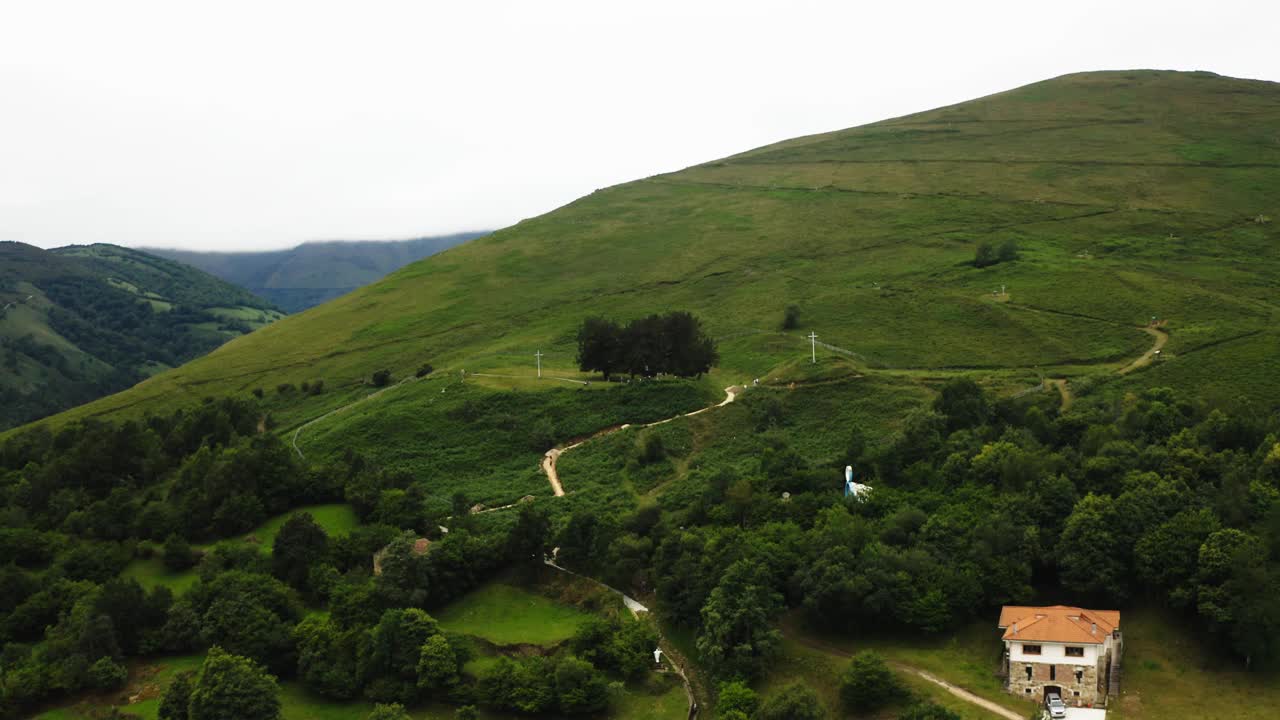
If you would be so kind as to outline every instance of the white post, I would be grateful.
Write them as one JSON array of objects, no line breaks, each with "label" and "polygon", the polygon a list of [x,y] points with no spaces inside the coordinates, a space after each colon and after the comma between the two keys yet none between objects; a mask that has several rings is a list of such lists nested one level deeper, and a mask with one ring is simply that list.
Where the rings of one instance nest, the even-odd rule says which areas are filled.
[{"label": "white post", "polygon": [[541,357],[543,355],[539,349],[535,354],[535,357],[537,361],[537,376],[540,380],[541,376]]},{"label": "white post", "polygon": [[811,341],[811,363],[816,364],[816,333],[811,331],[809,338]]}]

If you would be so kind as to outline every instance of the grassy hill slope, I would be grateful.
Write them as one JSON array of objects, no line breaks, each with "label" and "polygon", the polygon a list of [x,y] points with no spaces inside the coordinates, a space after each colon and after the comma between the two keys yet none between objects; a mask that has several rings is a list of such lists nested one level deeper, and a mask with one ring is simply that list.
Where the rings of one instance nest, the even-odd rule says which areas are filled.
[{"label": "grassy hill slope", "polygon": [[[307,313],[237,339],[212,354],[63,417],[163,409],[204,397],[322,376],[333,391],[292,410],[292,425],[355,397],[364,378],[380,367],[404,377],[428,359],[438,368],[530,372],[535,349],[551,374],[572,370],[575,326],[589,313],[623,318],[671,308],[695,311],[722,342],[718,383],[765,375],[808,354],[808,332],[844,350],[859,371],[914,378],[970,368],[1011,387],[1035,382],[1037,376],[1107,377],[1152,345],[1143,328],[1155,316],[1168,324],[1164,361],[1114,382],[1193,385],[1210,397],[1229,399],[1245,392],[1268,403],[1280,400],[1277,317],[1280,283],[1280,207],[1280,85],[1195,73],[1135,71],[1074,74],[958,105],[832,133],[787,141],[710,163],[597,191],[560,209],[435,255]],[[974,268],[975,245],[1016,242],[1020,259]],[[784,307],[800,307],[800,329],[778,332]]]},{"label": "grassy hill slope", "polygon": [[47,251],[20,243],[0,243],[0,350],[4,371],[0,378],[0,427],[10,427],[124,389],[142,378],[177,365],[217,347],[228,338],[238,336],[282,317],[280,313],[252,294],[185,265],[112,245],[74,246]]},{"label": "grassy hill slope", "polygon": [[291,313],[312,307],[368,284],[403,266],[484,234],[479,232],[397,241],[338,242],[311,242],[286,250],[258,252],[198,252],[170,249],[153,249],[148,252],[191,265],[223,279],[246,288]]}]

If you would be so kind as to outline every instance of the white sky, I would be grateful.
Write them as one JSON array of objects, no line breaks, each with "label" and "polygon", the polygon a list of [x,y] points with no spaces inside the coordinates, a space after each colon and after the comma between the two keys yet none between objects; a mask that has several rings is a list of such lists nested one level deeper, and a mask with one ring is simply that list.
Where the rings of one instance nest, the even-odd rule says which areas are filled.
[{"label": "white sky", "polygon": [[1142,67],[1209,70],[1233,76],[1280,80],[1280,3],[1272,2],[858,2],[569,2],[541,1],[253,2],[0,0],[0,238],[45,246],[92,242],[213,249],[267,249],[315,239],[394,238],[501,227],[555,208],[597,188],[702,162],[782,139],[846,127],[956,102],[1069,72]]}]

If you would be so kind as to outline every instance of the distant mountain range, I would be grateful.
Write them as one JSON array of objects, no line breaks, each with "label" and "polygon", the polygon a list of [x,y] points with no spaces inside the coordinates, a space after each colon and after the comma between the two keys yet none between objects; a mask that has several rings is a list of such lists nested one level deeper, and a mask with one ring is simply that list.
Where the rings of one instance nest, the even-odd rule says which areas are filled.
[{"label": "distant mountain range", "polygon": [[192,267],[134,250],[111,245],[72,246],[48,251],[18,242],[0,242],[0,428],[11,427],[122,390],[153,374],[205,354],[226,341],[281,318],[284,314],[249,292]]},{"label": "distant mountain range", "polygon": [[325,302],[380,279],[389,273],[410,263],[488,233],[469,232],[450,235],[397,241],[325,242],[309,242],[287,250],[255,252],[200,252],[171,249],[145,249],[150,253],[185,263],[245,288],[292,314]]}]

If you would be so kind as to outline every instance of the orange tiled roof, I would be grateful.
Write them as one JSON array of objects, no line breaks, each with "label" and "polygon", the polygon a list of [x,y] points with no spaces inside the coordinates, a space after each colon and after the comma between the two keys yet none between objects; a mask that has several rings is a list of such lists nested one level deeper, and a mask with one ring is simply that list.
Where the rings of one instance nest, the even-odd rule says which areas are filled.
[{"label": "orange tiled roof", "polygon": [[1090,644],[1102,644],[1110,633],[1120,626],[1120,612],[1112,610],[1089,610],[1076,607],[1056,605],[1044,607],[1006,606],[1002,608],[998,627],[1004,629],[1003,640],[1033,641]]}]

